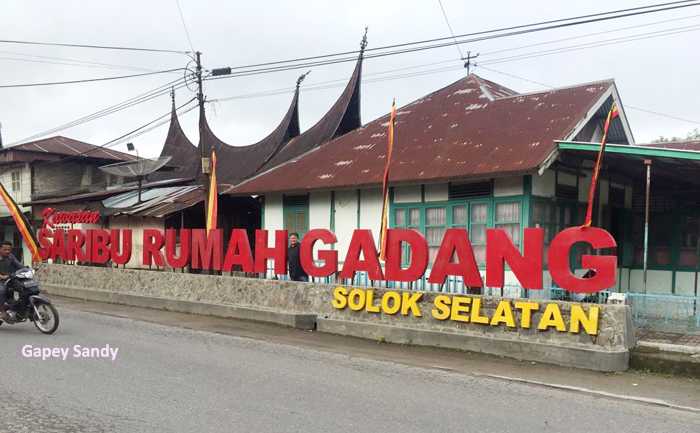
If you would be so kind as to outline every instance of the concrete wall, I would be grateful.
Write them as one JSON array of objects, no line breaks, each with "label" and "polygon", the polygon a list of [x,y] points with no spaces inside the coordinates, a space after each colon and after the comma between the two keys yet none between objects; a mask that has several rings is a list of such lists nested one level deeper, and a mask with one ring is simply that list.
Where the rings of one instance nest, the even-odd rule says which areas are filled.
[{"label": "concrete wall", "polygon": [[109,217],[108,229],[132,229],[132,255],[130,260],[126,265],[127,268],[145,268],[142,264],[143,240],[143,233],[145,229],[151,229],[164,230],[164,220],[156,218],[132,217],[128,216]]},{"label": "concrete wall", "polygon": [[[83,267],[77,272],[75,267],[62,265],[44,265],[38,269],[38,278],[44,287],[57,293],[68,293],[78,288],[84,297],[90,297],[97,293],[115,302],[125,298],[109,294],[130,295],[137,297],[149,297],[152,306],[176,305],[171,300],[238,306],[256,309],[267,315],[271,311],[317,315],[318,330],[392,342],[454,348],[489,353],[516,358],[609,371],[627,369],[630,349],[634,344],[629,307],[620,305],[601,305],[598,336],[557,331],[489,326],[453,321],[440,321],[432,317],[430,313],[436,293],[424,293],[419,305],[424,317],[402,316],[334,309],[331,304],[333,286],[232,277],[211,276],[140,270]],[[482,297],[482,313],[490,316],[498,302],[498,298]],[[567,324],[571,303],[557,302]],[[533,324],[538,322],[541,313],[533,313]],[[375,288],[375,295],[380,298],[384,290]]]}]

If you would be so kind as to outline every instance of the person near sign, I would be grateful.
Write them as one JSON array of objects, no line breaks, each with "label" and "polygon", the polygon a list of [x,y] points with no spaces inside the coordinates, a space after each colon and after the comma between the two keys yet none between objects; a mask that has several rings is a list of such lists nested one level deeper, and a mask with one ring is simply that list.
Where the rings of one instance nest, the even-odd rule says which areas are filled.
[{"label": "person near sign", "polygon": [[301,265],[300,254],[300,245],[298,233],[291,233],[289,236],[289,243],[287,255],[289,275],[290,279],[294,281],[299,281],[308,282],[308,276]]}]

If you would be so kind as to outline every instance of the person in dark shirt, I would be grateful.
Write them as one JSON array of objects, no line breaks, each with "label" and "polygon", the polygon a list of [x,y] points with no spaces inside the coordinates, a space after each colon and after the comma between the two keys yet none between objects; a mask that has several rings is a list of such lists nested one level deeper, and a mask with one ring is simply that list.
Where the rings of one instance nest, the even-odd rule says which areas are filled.
[{"label": "person in dark shirt", "polygon": [[308,282],[308,276],[301,265],[300,256],[300,245],[298,233],[291,233],[289,237],[289,244],[287,256],[289,273],[290,279],[294,281],[301,281]]},{"label": "person in dark shirt", "polygon": [[12,242],[4,241],[0,243],[0,319],[7,321],[9,317],[6,304],[7,296],[7,291],[6,282],[11,274],[24,267],[15,257],[11,252],[13,247]]}]

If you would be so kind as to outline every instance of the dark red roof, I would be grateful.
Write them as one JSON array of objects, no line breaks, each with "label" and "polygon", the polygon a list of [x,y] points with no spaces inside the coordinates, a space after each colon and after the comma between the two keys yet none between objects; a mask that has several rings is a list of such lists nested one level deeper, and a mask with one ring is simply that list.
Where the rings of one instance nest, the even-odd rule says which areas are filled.
[{"label": "dark red roof", "polygon": [[287,112],[283,119],[270,134],[257,143],[245,146],[233,146],[224,142],[213,133],[204,114],[200,113],[199,127],[200,141],[198,146],[194,146],[185,135],[178,121],[174,106],[172,111],[170,127],[160,156],[173,156],[168,165],[177,168],[168,172],[156,172],[148,177],[154,180],[181,178],[198,179],[201,175],[200,150],[203,146],[205,155],[210,155],[212,149],[216,150],[218,163],[217,174],[221,183],[235,184],[269,168],[296,157],[334,138],[361,126],[360,113],[360,89],[362,62],[363,55],[360,54],[353,73],[344,90],[329,111],[312,127],[300,134],[299,123],[299,90],[298,86]]},{"label": "dark red roof", "polygon": [[[400,108],[397,113],[396,137],[390,176],[391,182],[443,181],[461,178],[481,178],[529,172],[538,167],[556,148],[554,140],[565,139],[612,85],[612,80],[521,95],[473,74]],[[387,143],[387,115],[242,183],[234,189],[234,193],[260,193],[280,191],[299,191],[381,184]]]},{"label": "dark red roof", "polygon": [[171,110],[171,117],[169,129],[160,156],[171,156],[172,158],[167,164],[175,170],[167,171],[158,171],[147,176],[150,180],[181,179],[195,179],[198,175],[201,169],[200,157],[198,148],[189,140],[182,129],[177,116],[174,99]]},{"label": "dark red roof", "polygon": [[205,146],[206,154],[210,154],[212,148],[216,150],[217,158],[217,177],[220,182],[234,184],[253,175],[266,163],[277,154],[284,145],[291,139],[299,135],[298,104],[299,89],[297,88],[287,113],[277,127],[267,136],[257,143],[245,146],[232,146],[225,143],[214,135],[209,126],[205,116],[200,116],[200,144]]},{"label": "dark red roof", "polygon": [[641,144],[637,143],[636,146],[643,146],[663,148],[685,150],[700,151],[700,140],[695,139],[693,140],[685,140],[675,141],[656,143],[647,143]]},{"label": "dark red roof", "polygon": [[1,149],[0,151],[15,151],[30,152],[51,155],[72,156],[99,159],[114,161],[127,161],[136,159],[133,155],[117,151],[101,146],[91,144],[66,137],[60,136],[56,136]]},{"label": "dark red roof", "polygon": [[363,55],[360,54],[353,73],[344,90],[329,111],[313,126],[297,137],[292,139],[263,166],[261,172],[266,170],[305,153],[336,137],[343,135],[361,126],[360,107],[360,92]]}]

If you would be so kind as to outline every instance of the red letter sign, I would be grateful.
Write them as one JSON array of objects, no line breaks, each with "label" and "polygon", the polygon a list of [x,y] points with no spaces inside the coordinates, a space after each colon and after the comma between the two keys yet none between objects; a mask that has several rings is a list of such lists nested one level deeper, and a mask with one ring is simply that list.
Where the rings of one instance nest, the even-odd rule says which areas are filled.
[{"label": "red letter sign", "polygon": [[616,256],[602,256],[582,255],[582,264],[584,268],[595,270],[596,274],[590,278],[578,278],[571,271],[569,265],[570,250],[576,242],[587,242],[595,249],[616,247],[616,242],[610,233],[603,229],[594,227],[572,227],[564,230],[555,236],[551,242],[548,254],[548,264],[553,281],[561,287],[569,291],[580,293],[593,293],[615,286],[617,260]]},{"label": "red letter sign", "polygon": [[[471,287],[482,287],[483,283],[476,262],[472,247],[468,239],[468,232],[464,229],[451,228],[447,229],[444,236],[429,278],[429,283],[439,284],[443,284],[445,279],[449,275],[462,276],[464,285]],[[456,253],[457,262],[451,262],[452,257]]]},{"label": "red letter sign", "polygon": [[256,231],[255,258],[255,272],[260,273],[264,273],[267,271],[266,266],[268,259],[274,259],[274,274],[283,275],[287,273],[287,230],[275,230],[275,245],[271,249],[268,245],[268,230],[256,230]]},{"label": "red letter sign", "polygon": [[504,262],[508,264],[523,288],[541,290],[543,285],[542,266],[544,230],[540,228],[524,228],[524,254],[520,255],[519,251],[505,231],[501,229],[487,229],[487,238],[486,277],[486,285],[490,287],[504,287]]},{"label": "red letter sign", "polygon": [[[427,267],[428,261],[428,247],[427,242],[423,236],[417,231],[409,229],[387,229],[387,253],[385,267],[385,278],[390,281],[395,281],[410,282],[415,281],[422,277]],[[401,267],[402,253],[402,242],[408,243],[410,250],[410,263],[408,267],[404,269]]]},{"label": "red letter sign", "polygon": [[213,229],[208,232],[204,229],[193,229],[191,232],[192,254],[191,252],[192,260],[191,265],[193,269],[216,270],[221,270],[221,260],[222,254],[223,234],[221,229]]},{"label": "red letter sign", "polygon": [[230,272],[236,265],[240,266],[243,272],[254,272],[254,267],[253,258],[246,229],[232,229],[231,236],[226,253],[223,267],[223,271]]},{"label": "red letter sign", "polygon": [[324,261],[323,266],[316,266],[313,257],[313,249],[316,242],[320,240],[327,244],[333,244],[337,242],[337,238],[331,231],[324,229],[312,229],[306,233],[301,243],[300,258],[302,267],[309,276],[314,277],[324,277],[329,276],[337,272],[338,259],[338,255],[337,251],[331,250],[320,250],[318,253],[319,259]]},{"label": "red letter sign", "polygon": [[[371,231],[367,229],[355,229],[348,250],[340,277],[352,279],[357,271],[366,271],[370,280],[383,280],[382,271],[378,259],[378,255]],[[361,253],[364,259],[360,260]]]}]

